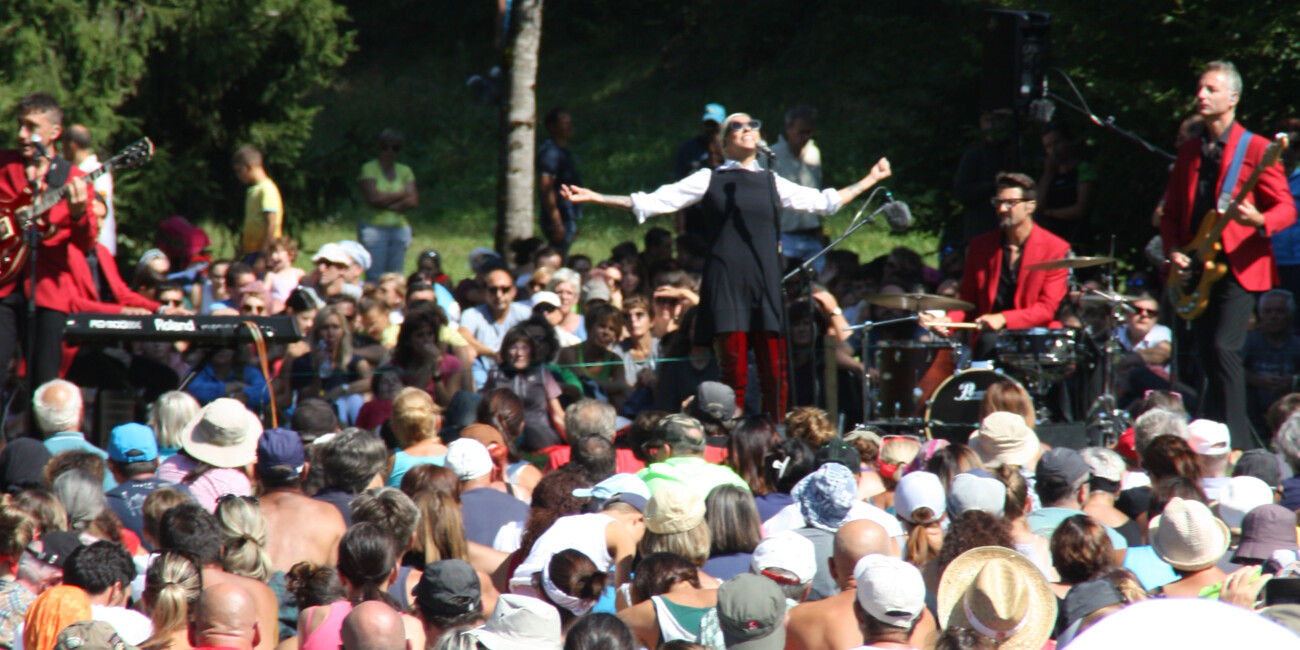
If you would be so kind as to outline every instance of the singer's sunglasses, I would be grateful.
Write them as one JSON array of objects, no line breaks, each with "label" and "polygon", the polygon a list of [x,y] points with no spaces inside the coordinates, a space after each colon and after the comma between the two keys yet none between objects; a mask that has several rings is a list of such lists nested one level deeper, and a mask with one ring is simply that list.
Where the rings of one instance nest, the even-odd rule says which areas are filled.
[{"label": "singer's sunglasses", "polygon": [[995,209],[1003,206],[1014,207],[1020,203],[1031,202],[1035,200],[1030,198],[1000,199],[995,197],[990,199],[990,203]]},{"label": "singer's sunglasses", "polygon": [[729,123],[728,128],[730,132],[738,132],[746,128],[748,128],[754,131],[760,131],[762,124],[761,120],[754,119],[747,122],[735,121]]}]

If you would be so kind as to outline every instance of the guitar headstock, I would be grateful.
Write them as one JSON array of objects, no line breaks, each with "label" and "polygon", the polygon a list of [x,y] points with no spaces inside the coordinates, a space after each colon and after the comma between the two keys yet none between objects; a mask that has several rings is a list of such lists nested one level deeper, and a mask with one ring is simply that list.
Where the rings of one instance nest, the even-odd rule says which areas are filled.
[{"label": "guitar headstock", "polygon": [[114,169],[127,169],[137,167],[151,160],[154,155],[154,145],[148,137],[144,137],[128,146],[108,161],[105,166]]},{"label": "guitar headstock", "polygon": [[1281,154],[1289,145],[1289,135],[1285,132],[1278,132],[1275,137],[1266,150],[1263,157],[1263,167],[1268,167],[1277,163]]}]

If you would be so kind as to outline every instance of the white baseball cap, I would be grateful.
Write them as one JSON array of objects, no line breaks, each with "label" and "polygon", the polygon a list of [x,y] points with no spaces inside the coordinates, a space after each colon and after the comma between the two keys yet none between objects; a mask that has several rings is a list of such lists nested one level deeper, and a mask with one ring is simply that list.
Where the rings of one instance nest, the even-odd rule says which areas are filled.
[{"label": "white baseball cap", "polygon": [[1273,503],[1273,490],[1261,479],[1250,476],[1238,476],[1230,479],[1225,487],[1219,490],[1219,515],[1222,520],[1232,530],[1239,530],[1246,515],[1252,510],[1259,506]]},{"label": "white baseball cap", "polygon": [[1194,452],[1203,456],[1219,456],[1231,452],[1230,432],[1226,424],[1204,419],[1197,419],[1188,424],[1188,443]]},{"label": "white baseball cap", "polygon": [[752,553],[751,572],[761,574],[768,569],[781,569],[793,573],[801,584],[811,581],[816,574],[817,568],[814,546],[811,540],[791,530],[787,530],[770,536],[762,540]]},{"label": "white baseball cap", "polygon": [[460,481],[467,481],[487,475],[492,471],[493,464],[489,451],[480,441],[469,438],[461,438],[449,444],[445,460],[445,466],[456,474]]},{"label": "white baseball cap", "polygon": [[[927,472],[912,472],[903,476],[898,483],[895,490],[894,504],[896,516],[907,521],[918,524],[932,523],[945,512],[946,506],[945,489],[937,475]],[[913,513],[922,508],[929,508],[932,517],[922,521],[917,521]]]},{"label": "white baseball cap", "polygon": [[920,571],[914,566],[896,558],[878,554],[871,554],[860,559],[854,567],[854,575],[857,581],[856,596],[857,602],[867,614],[879,621],[900,628],[909,628],[925,607],[926,589]]}]

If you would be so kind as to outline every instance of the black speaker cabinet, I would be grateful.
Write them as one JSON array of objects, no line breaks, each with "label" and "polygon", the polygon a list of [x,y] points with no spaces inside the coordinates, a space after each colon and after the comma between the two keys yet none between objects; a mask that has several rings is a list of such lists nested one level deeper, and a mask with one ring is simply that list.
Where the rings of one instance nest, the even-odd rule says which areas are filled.
[{"label": "black speaker cabinet", "polygon": [[985,12],[982,29],[983,52],[981,94],[981,109],[985,111],[1008,109],[1023,113],[1032,100],[1044,98],[1045,78],[1049,67],[1050,33],[1050,14],[1038,12],[990,10]]}]

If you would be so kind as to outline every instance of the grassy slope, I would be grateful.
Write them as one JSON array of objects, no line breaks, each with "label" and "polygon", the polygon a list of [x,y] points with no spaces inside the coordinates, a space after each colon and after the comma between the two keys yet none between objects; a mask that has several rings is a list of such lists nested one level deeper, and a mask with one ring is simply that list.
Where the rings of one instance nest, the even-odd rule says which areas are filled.
[{"label": "grassy slope", "polygon": [[[765,136],[774,143],[784,107],[803,100],[818,106],[826,117],[817,137],[825,161],[827,182],[842,185],[857,179],[880,154],[893,155],[900,180],[910,172],[907,163],[881,148],[892,119],[875,101],[887,92],[859,71],[854,82],[835,66],[793,55],[731,73],[706,74],[665,64],[657,43],[631,43],[618,48],[582,39],[544,39],[538,91],[539,112],[561,103],[573,113],[577,130],[572,146],[585,182],[595,188],[620,194],[668,182],[677,145],[696,131],[703,103],[719,100],[731,110],[746,107],[766,122]],[[467,35],[453,43],[399,53],[388,47],[382,55],[366,42],[321,102],[324,106],[301,164],[320,180],[328,198],[303,219],[303,226],[295,233],[308,253],[324,242],[353,237],[360,200],[351,188],[356,170],[372,153],[372,140],[380,129],[393,125],[407,135],[402,159],[414,168],[421,190],[421,206],[413,215],[415,238],[407,268],[413,266],[416,251],[436,247],[454,277],[467,272],[466,256],[473,247],[491,245],[495,215],[496,161],[494,108],[472,102],[463,84],[470,74],[483,73],[494,61],[486,43]],[[666,216],[639,228],[629,214],[597,208],[588,211],[573,250],[600,261],[618,241],[639,240],[645,230],[656,225],[672,228]],[[898,245],[913,247],[934,263],[935,237],[916,231],[896,238],[878,225],[861,230],[843,245],[868,259]],[[852,212],[843,212],[829,223],[832,236],[842,230]],[[564,19],[561,3],[549,4],[548,25]],[[229,235],[211,229],[219,253]]]}]

